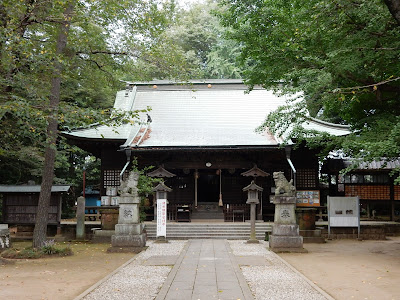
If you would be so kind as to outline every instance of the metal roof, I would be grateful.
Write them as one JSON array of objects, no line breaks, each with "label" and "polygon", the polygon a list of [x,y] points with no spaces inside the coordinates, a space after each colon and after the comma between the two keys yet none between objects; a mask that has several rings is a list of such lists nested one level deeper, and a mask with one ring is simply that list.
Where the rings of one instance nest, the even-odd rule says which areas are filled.
[{"label": "metal roof", "polygon": [[355,159],[349,158],[342,159],[334,158],[329,158],[324,164],[322,169],[324,172],[335,171],[340,171],[350,166],[354,166],[354,170],[358,171],[375,170],[391,170],[395,169],[400,168],[400,158],[391,160],[383,159],[378,161],[366,162]]},{"label": "metal roof", "polygon": [[[167,81],[156,81],[143,83],[138,87],[129,85],[126,90],[118,92],[115,103],[114,108],[120,110],[143,110],[151,106],[150,116],[152,120],[148,128],[139,131],[139,124],[125,124],[115,128],[104,126],[99,126],[87,129],[82,129],[63,134],[74,138],[97,139],[125,139],[125,147],[131,146],[141,148],[168,147],[220,147],[243,146],[277,146],[282,142],[266,130],[263,134],[254,130],[263,123],[267,115],[286,103],[286,97],[279,97],[272,92],[264,89],[257,89],[247,92],[247,87],[238,80],[214,80],[212,81],[193,81],[193,83],[201,85],[191,88],[181,85],[174,85]],[[338,126],[324,122],[317,122],[310,118],[306,126],[336,135],[349,134],[348,127]],[[174,86],[174,90],[160,89],[150,84],[168,86]],[[147,115],[143,113],[140,118],[146,123]],[[232,89],[228,88],[231,83]]]},{"label": "metal roof", "polygon": [[[0,193],[39,193],[41,189],[41,185],[0,185]],[[53,185],[51,191],[52,192],[66,192],[70,189],[70,185]]]}]

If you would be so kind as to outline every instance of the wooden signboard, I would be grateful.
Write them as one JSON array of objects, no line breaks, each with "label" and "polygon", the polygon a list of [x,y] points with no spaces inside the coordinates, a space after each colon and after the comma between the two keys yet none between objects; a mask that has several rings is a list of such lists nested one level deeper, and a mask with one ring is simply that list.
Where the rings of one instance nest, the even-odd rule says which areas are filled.
[{"label": "wooden signboard", "polygon": [[302,190],[296,192],[297,203],[296,204],[297,207],[319,207],[320,205],[320,191],[318,190]]}]

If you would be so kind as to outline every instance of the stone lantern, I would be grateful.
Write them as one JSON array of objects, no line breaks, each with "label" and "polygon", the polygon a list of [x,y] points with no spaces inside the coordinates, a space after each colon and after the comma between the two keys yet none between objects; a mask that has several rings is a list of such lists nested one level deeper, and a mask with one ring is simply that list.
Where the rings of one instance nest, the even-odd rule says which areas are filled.
[{"label": "stone lantern", "polygon": [[156,200],[161,199],[167,199],[167,193],[172,191],[172,189],[165,185],[164,182],[160,182],[157,186],[153,188],[153,192],[155,192],[156,198]]},{"label": "stone lantern", "polygon": [[157,241],[162,242],[166,242],[166,233],[167,211],[167,203],[168,205],[167,196],[168,192],[172,192],[172,189],[165,185],[164,182],[160,182],[157,186],[153,188],[153,192],[155,192],[155,194],[157,206],[156,215],[157,213]]},{"label": "stone lantern", "polygon": [[248,198],[246,204],[250,204],[250,211],[251,231],[250,238],[247,243],[258,243],[258,241],[256,238],[255,224],[256,214],[256,205],[260,203],[259,196],[259,192],[263,192],[263,188],[255,184],[254,180],[250,183],[251,184],[242,189],[248,192]]}]

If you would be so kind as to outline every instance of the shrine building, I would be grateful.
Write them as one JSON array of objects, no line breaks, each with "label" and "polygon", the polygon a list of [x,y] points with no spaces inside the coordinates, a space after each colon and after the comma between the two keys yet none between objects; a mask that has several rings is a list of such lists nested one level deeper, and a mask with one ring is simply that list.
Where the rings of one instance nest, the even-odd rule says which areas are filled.
[{"label": "shrine building", "polygon": [[[282,171],[288,180],[293,180],[298,192],[298,206],[320,206],[321,202],[319,179],[319,166],[316,152],[304,147],[293,147],[293,142],[284,146],[281,138],[273,135],[268,129],[260,131],[255,130],[264,122],[267,115],[286,103],[287,98],[276,95],[271,91],[258,87],[249,92],[241,80],[204,80],[178,84],[166,81],[138,82],[128,84],[126,89],[118,92],[113,109],[125,111],[146,110],[149,106],[151,111],[139,113],[139,121],[125,123],[115,128],[103,125],[95,125],[62,133],[70,142],[101,159],[101,196],[105,196],[107,191],[114,190],[120,185],[120,177],[131,169],[131,162],[135,157],[139,168],[154,166],[147,175],[164,178],[165,185],[172,189],[168,194],[168,211],[170,220],[176,220],[178,216],[177,212],[184,208],[190,212],[190,219],[201,218],[231,221],[237,218],[245,220],[249,218],[249,208],[246,204],[247,194],[241,190],[254,179],[256,184],[264,189],[260,194],[260,203],[257,207],[257,219],[267,221],[273,220],[274,208],[269,202],[270,195],[274,193],[273,172]],[[333,124],[311,118],[302,125],[306,128],[326,132],[335,135],[344,135],[349,133],[348,126]],[[147,210],[150,219],[152,210]],[[154,200],[149,194],[150,202]]]}]

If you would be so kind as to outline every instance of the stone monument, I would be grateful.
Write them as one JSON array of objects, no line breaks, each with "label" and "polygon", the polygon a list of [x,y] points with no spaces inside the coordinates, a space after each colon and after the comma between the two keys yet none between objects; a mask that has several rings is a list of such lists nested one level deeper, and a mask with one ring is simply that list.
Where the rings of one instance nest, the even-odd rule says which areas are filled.
[{"label": "stone monument", "polygon": [[76,217],[77,221],[76,230],[76,240],[84,240],[85,238],[85,198],[81,196],[77,198],[77,204]]},{"label": "stone monument", "polygon": [[273,223],[272,234],[269,238],[269,246],[272,251],[277,252],[307,252],[303,247],[303,237],[299,235],[299,227],[296,223],[296,216],[295,212],[296,204],[296,190],[293,185],[293,181],[288,182],[283,173],[284,172],[274,172],[273,176],[276,186],[275,191],[275,195],[270,197],[270,202],[275,204],[274,225]]},{"label": "stone monument", "polygon": [[8,224],[0,224],[0,252],[11,247],[10,233],[8,228]]},{"label": "stone monument", "polygon": [[124,251],[128,252],[140,252],[146,244],[146,236],[143,230],[145,225],[140,222],[139,210],[140,200],[137,187],[139,176],[137,172],[132,171],[126,180],[122,181],[119,189],[120,195],[118,224],[115,225],[115,233],[111,238],[112,247],[107,250],[110,252],[120,252]]}]

